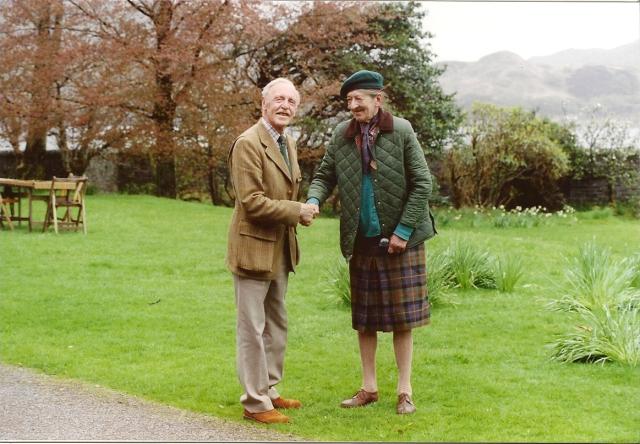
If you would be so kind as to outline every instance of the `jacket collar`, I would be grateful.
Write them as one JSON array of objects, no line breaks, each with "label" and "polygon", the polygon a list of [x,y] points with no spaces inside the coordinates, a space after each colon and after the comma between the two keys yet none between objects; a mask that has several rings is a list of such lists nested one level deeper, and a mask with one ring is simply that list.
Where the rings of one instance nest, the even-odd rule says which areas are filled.
[{"label": "jacket collar", "polygon": [[[278,167],[290,181],[293,181],[291,173],[280,152],[276,142],[262,122],[259,120],[256,124],[258,134],[260,141],[265,148],[265,151],[267,155]],[[293,155],[290,148],[290,144],[286,135],[287,140],[288,154],[293,167],[294,161],[297,162],[296,158]]]},{"label": "jacket collar", "polygon": [[[378,127],[381,132],[393,132],[393,117],[391,113],[385,111],[381,108],[378,113]],[[351,139],[353,138],[360,132],[359,127],[359,123],[353,118],[352,118],[344,134],[344,138]]]}]

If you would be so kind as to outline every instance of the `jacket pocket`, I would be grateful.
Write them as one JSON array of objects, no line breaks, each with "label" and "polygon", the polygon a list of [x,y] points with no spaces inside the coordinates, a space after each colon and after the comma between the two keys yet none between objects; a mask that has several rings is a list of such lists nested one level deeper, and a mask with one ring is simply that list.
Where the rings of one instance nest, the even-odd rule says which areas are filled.
[{"label": "jacket pocket", "polygon": [[259,239],[276,242],[277,237],[277,232],[275,228],[271,227],[267,227],[260,225],[252,224],[246,221],[239,221],[239,233],[242,235],[248,236]]},{"label": "jacket pocket", "polygon": [[271,272],[273,267],[273,262],[277,232],[275,228],[252,224],[245,221],[240,221],[239,225],[238,266],[244,269],[257,272]]}]

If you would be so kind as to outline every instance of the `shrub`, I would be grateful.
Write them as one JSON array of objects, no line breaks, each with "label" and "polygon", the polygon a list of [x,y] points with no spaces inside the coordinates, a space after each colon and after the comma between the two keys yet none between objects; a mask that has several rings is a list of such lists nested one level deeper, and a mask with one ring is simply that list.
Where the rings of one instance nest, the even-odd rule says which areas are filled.
[{"label": "shrub", "polygon": [[491,259],[489,254],[485,251],[481,251],[478,247],[466,241],[459,239],[455,239],[444,253],[450,266],[455,286],[465,290],[473,288],[495,288],[495,277],[490,266]]},{"label": "shrub", "polygon": [[494,263],[494,274],[496,282],[496,288],[502,292],[512,292],[517,284],[523,276],[524,272],[524,268],[522,260],[520,257],[510,256],[501,256]]},{"label": "shrub", "polygon": [[[453,286],[454,280],[450,262],[448,256],[442,253],[433,253],[427,255],[427,287],[431,306],[438,305],[444,302],[443,296],[446,291]],[[449,300],[446,302],[455,304],[455,302]]]},{"label": "shrub", "polygon": [[603,307],[615,307],[630,303],[639,298],[638,291],[631,286],[636,276],[636,269],[631,260],[615,261],[612,257],[609,249],[599,247],[596,243],[592,241],[582,246],[574,259],[570,260],[566,271],[567,291],[560,299],[551,302],[550,308],[565,311],[577,311],[578,309],[599,310]]},{"label": "shrub", "polygon": [[350,278],[348,263],[341,256],[336,262],[335,266],[331,267],[327,270],[327,278],[326,280],[330,286],[325,291],[331,294],[335,299],[336,304],[343,307],[351,307]]},{"label": "shrub", "polygon": [[569,262],[569,266],[566,272],[567,282],[567,290],[561,298],[553,301],[549,305],[550,309],[578,313],[581,324],[575,327],[575,331],[560,338],[552,344],[552,359],[564,362],[597,362],[614,361],[633,366],[640,364],[640,291],[638,287],[638,256],[617,261],[612,258],[609,250],[598,246],[592,241],[581,247],[577,256]]},{"label": "shrub", "polygon": [[579,311],[582,323],[575,328],[575,332],[566,335],[552,344],[552,359],[562,362],[588,362],[603,363],[607,361],[617,362],[635,367],[640,363],[640,312],[636,309],[611,310],[605,307],[603,311],[598,313],[583,309]]}]

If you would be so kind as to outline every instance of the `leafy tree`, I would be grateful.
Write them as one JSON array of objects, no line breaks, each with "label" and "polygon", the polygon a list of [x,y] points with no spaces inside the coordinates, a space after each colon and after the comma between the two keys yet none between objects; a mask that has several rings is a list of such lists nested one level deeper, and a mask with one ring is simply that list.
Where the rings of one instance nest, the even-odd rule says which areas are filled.
[{"label": "leafy tree", "polygon": [[347,76],[360,69],[372,69],[383,74],[389,99],[387,107],[399,115],[410,120],[424,149],[428,154],[437,155],[453,137],[461,120],[461,114],[450,95],[444,94],[437,81],[443,70],[434,66],[428,44],[430,34],[421,30],[423,14],[418,3],[378,3],[360,4],[332,2],[317,2],[302,8],[296,16],[291,18],[283,32],[263,47],[251,54],[256,67],[255,85],[261,87],[274,77],[283,76],[291,78],[303,92],[303,102],[296,124],[300,131],[298,142],[299,158],[305,179],[309,179],[322,156],[332,130],[338,122],[350,117],[344,102],[339,95],[340,84]]},{"label": "leafy tree", "polygon": [[[21,2],[13,0],[0,4],[0,29],[2,37],[0,44],[0,79],[1,93],[0,118],[2,122],[2,128],[11,142],[14,152],[19,159],[18,169],[21,176],[37,178],[45,177],[44,164],[47,135],[56,111],[52,93],[56,82],[62,75],[63,43],[63,6],[61,0],[51,0],[43,1],[29,0]],[[26,146],[25,152],[21,152],[19,147],[22,136]]]},{"label": "leafy tree", "polygon": [[452,95],[445,94],[437,81],[444,70],[433,63],[433,55],[429,46],[430,33],[423,30],[423,19],[425,14],[418,2],[408,3],[386,3],[381,6],[380,12],[369,19],[369,25],[379,37],[378,41],[361,51],[358,47],[352,49],[347,60],[347,72],[365,68],[379,71],[384,77],[391,108],[401,116],[410,121],[425,152],[431,156],[438,156],[454,138],[462,121],[462,113],[455,103]]},{"label": "leafy tree", "polygon": [[[340,83],[349,73],[344,61],[344,55],[356,47],[370,47],[381,39],[369,25],[369,20],[379,13],[379,6],[375,4],[333,2],[314,2],[303,5],[298,11],[284,9],[271,11],[271,15],[287,18],[279,32],[262,47],[257,47],[249,53],[248,66],[249,75],[256,87],[261,88],[275,77],[286,77],[294,82],[302,94],[302,102],[295,124],[299,131],[297,144],[301,169],[306,180],[310,179],[316,166],[324,154],[324,149],[331,136],[331,131],[337,123],[347,117],[346,108],[339,95]],[[254,117],[259,117],[259,109]]]},{"label": "leafy tree", "polygon": [[[155,193],[172,197],[184,191],[207,189],[214,204],[229,203],[226,156],[233,139],[260,116],[260,89],[275,77],[289,77],[302,92],[303,100],[296,123],[300,161],[307,180],[323,154],[333,126],[350,115],[339,95],[340,83],[355,70],[369,68],[381,71],[387,80],[390,106],[399,114],[411,120],[426,151],[437,153],[454,130],[458,116],[451,97],[443,94],[437,83],[438,69],[432,67],[427,35],[420,30],[421,13],[416,3],[314,2],[291,4],[262,3],[255,0],[128,0],[117,2],[93,0],[10,0],[0,5],[0,136],[9,141],[17,157],[24,157],[32,167],[42,165],[48,139],[55,138],[67,169],[77,174],[83,173],[91,157],[110,148],[147,155],[155,172]],[[43,176],[29,171],[29,177]]]},{"label": "leafy tree", "polygon": [[[184,122],[195,120],[194,115],[211,105],[200,100],[203,96],[202,91],[211,84],[218,86],[223,91],[220,80],[234,67],[233,49],[243,40],[259,44],[264,27],[256,26],[255,2],[239,0],[235,2],[223,1],[127,0],[123,2],[103,2],[95,0],[68,0],[88,23],[84,37],[98,40],[97,52],[108,55],[110,66],[103,76],[101,98],[109,102],[111,106],[127,113],[136,131],[128,135],[148,151],[154,166],[156,181],[156,194],[175,198],[177,192],[176,157],[186,138],[194,138],[192,133],[184,133]],[[213,98],[229,100],[229,94],[221,94]],[[235,97],[236,102],[245,100]]]}]

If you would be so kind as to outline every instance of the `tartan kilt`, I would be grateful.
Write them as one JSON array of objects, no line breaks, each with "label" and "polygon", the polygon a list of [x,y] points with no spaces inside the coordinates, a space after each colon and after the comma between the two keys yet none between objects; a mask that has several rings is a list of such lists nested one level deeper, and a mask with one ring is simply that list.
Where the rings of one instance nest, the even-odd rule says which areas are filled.
[{"label": "tartan kilt", "polygon": [[398,255],[358,253],[357,247],[349,263],[351,295],[352,327],[361,332],[383,331],[383,332],[408,330],[428,324],[430,320],[430,308],[426,285],[426,259],[424,242]]}]

